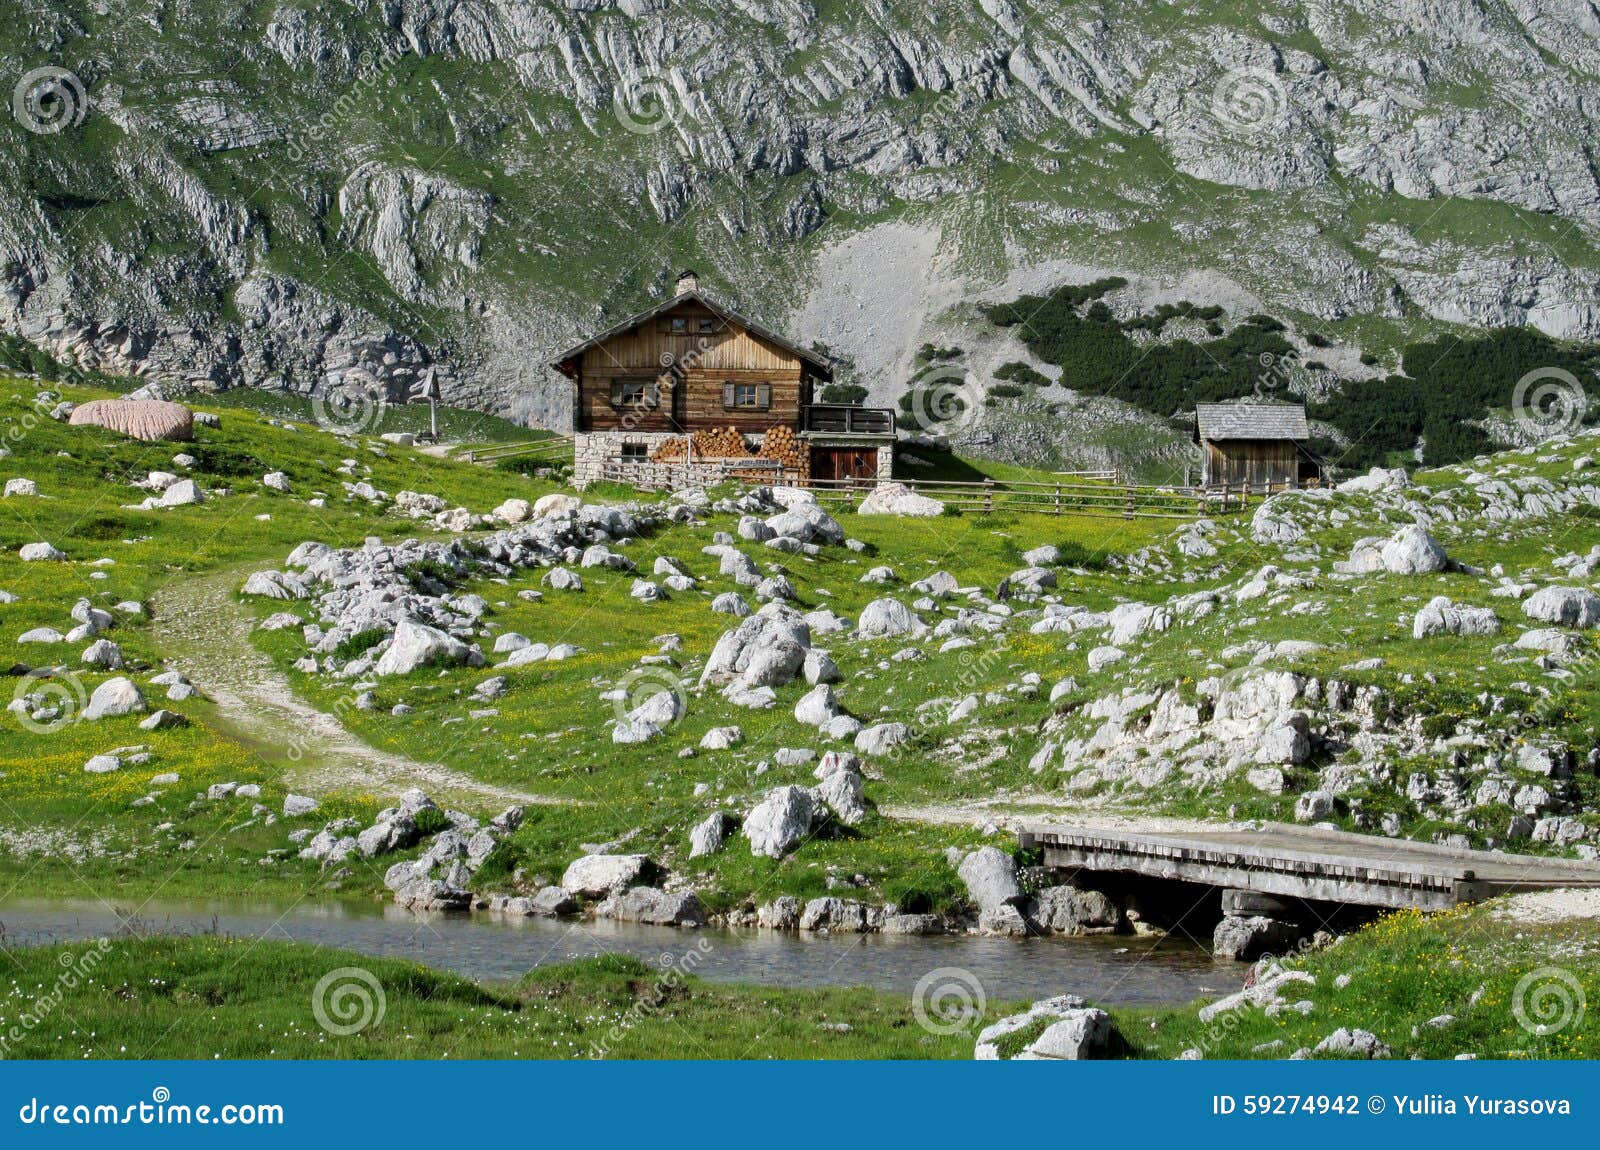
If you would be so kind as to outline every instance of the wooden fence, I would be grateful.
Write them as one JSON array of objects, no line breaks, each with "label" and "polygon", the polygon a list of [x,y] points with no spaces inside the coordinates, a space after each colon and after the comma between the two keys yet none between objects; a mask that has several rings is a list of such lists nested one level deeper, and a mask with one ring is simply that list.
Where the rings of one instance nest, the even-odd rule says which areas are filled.
[{"label": "wooden fence", "polygon": [[571,464],[574,442],[572,436],[554,436],[521,443],[493,445],[464,452],[461,457],[467,462],[492,462],[512,458],[526,458],[530,464]]},{"label": "wooden fence", "polygon": [[[1262,499],[1288,487],[1284,484],[1226,484],[1205,488],[1124,483],[1116,471],[1053,472],[1046,478],[1027,481],[992,480],[968,481],[898,478],[892,480],[960,512],[982,514],[999,513],[1181,519],[1246,511]],[[647,459],[617,458],[603,463],[601,479],[655,492],[726,483],[804,486],[821,499],[854,508],[880,483],[874,479],[815,480],[804,483],[774,460],[738,458],[656,462]],[[571,461],[572,438],[558,437],[521,444],[494,446],[465,453],[468,460],[487,462],[509,458],[525,458],[533,465]]]},{"label": "wooden fence", "polygon": [[[984,514],[999,512],[1056,515],[1068,514],[1131,518],[1145,517],[1183,519],[1242,511],[1261,498],[1285,487],[1225,485],[1209,489],[1122,483],[1110,472],[1067,474],[1056,480],[1028,481],[968,481],[896,480],[919,493],[960,511]],[[821,500],[835,500],[853,508],[875,488],[876,480],[817,481],[808,485]]]}]

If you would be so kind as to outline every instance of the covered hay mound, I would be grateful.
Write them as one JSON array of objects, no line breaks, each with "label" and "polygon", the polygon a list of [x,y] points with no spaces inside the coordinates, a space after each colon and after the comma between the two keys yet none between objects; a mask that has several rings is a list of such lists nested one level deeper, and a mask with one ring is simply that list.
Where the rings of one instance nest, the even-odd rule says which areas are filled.
[{"label": "covered hay mound", "polygon": [[70,414],[70,425],[92,425],[104,427],[135,439],[148,441],[161,440],[189,441],[193,439],[193,412],[182,404],[159,400],[95,400],[80,405]]}]

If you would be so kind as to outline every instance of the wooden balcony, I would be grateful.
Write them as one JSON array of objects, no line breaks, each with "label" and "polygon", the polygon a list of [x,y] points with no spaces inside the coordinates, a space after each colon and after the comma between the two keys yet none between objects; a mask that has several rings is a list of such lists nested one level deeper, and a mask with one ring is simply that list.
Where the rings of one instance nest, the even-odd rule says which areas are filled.
[{"label": "wooden balcony", "polygon": [[893,436],[896,429],[894,409],[884,408],[870,408],[844,404],[813,404],[804,408],[802,414],[802,432],[839,435]]}]

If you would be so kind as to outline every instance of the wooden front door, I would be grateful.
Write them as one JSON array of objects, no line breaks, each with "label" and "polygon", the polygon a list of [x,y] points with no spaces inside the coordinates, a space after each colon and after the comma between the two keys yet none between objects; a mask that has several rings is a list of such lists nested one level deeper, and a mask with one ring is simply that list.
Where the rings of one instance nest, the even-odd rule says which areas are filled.
[{"label": "wooden front door", "polygon": [[871,480],[877,478],[877,449],[869,447],[813,446],[810,450],[811,476],[815,480],[839,480],[856,479]]}]

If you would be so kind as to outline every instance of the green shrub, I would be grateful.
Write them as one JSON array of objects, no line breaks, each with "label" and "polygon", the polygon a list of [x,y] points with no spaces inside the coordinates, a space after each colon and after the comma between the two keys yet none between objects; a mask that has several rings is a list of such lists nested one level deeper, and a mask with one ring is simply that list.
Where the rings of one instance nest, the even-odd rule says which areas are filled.
[{"label": "green shrub", "polygon": [[414,814],[414,822],[420,834],[425,837],[435,835],[451,827],[451,822],[442,809],[435,807],[425,807]]},{"label": "green shrub", "polygon": [[1011,361],[1003,365],[994,372],[995,379],[1040,387],[1050,386],[1052,381],[1045,375],[1029,365],[1019,361]]},{"label": "green shrub", "polygon": [[333,653],[337,658],[347,661],[358,657],[374,647],[385,639],[389,633],[385,628],[371,628],[350,636],[338,644]]},{"label": "green shrub", "polygon": [[858,384],[830,383],[823,388],[820,394],[820,401],[829,404],[860,404],[868,397],[868,388]]}]

